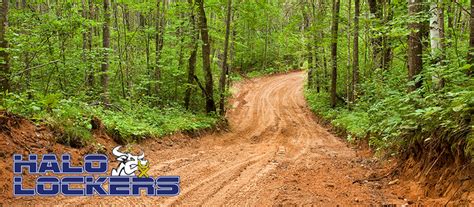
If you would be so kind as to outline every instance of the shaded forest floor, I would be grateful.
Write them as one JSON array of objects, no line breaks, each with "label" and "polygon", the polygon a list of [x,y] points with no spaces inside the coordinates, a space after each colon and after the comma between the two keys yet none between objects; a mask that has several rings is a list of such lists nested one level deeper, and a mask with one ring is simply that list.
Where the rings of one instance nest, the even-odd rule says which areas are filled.
[{"label": "shaded forest floor", "polygon": [[[12,153],[71,153],[77,165],[80,155],[98,150],[94,148],[73,149],[54,142],[54,133],[47,128],[35,125],[28,121],[10,114],[3,113],[0,120],[1,124],[0,144],[1,150],[0,174],[2,178],[0,185],[2,189],[0,203],[24,205],[54,203],[64,205],[80,204],[78,205],[154,205],[158,204],[179,205],[228,205],[235,206],[250,205],[254,206],[283,205],[321,205],[418,204],[433,205],[456,204],[473,205],[472,182],[454,194],[455,189],[446,194],[439,196],[431,196],[422,181],[413,179],[419,172],[410,169],[417,164],[409,161],[399,166],[395,160],[378,160],[372,157],[370,150],[362,145],[354,146],[331,134],[328,129],[317,123],[317,119],[308,108],[303,93],[303,84],[305,77],[302,71],[246,80],[234,85],[234,96],[230,102],[232,108],[228,110],[229,129],[204,134],[197,139],[190,136],[179,134],[160,139],[147,139],[138,144],[132,145],[131,149],[144,151],[146,159],[151,162],[150,175],[181,175],[181,195],[174,197],[96,197],[85,199],[81,197],[62,197],[57,198],[29,197],[13,198],[11,192],[12,176]],[[93,133],[108,155],[116,143],[99,129]],[[448,177],[429,182],[437,182],[449,189]],[[454,173],[449,176],[460,176]],[[398,165],[399,170],[393,170]]]}]

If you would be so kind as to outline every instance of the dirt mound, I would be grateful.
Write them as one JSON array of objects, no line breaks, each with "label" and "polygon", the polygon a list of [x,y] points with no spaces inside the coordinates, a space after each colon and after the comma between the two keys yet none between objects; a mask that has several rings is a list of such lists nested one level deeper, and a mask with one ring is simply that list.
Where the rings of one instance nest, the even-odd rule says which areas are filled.
[{"label": "dirt mound", "polygon": [[413,157],[409,157],[408,159],[398,161],[402,163],[398,167],[393,169],[396,175],[396,178],[401,180],[400,185],[395,185],[385,189],[388,191],[394,191],[404,195],[409,199],[429,206],[438,205],[471,206],[474,199],[474,176],[474,164],[470,163],[459,165],[454,164],[436,165],[438,160],[430,160],[430,162],[422,161],[418,160]]},{"label": "dirt mound", "polygon": [[[73,148],[57,143],[56,137],[58,132],[53,131],[48,127],[42,124],[36,124],[20,116],[3,111],[0,111],[0,178],[0,205],[5,199],[12,198],[13,168],[13,154],[21,154],[25,156],[29,154],[43,154],[52,153],[58,155],[68,153],[72,156],[74,164],[80,164],[83,155],[92,152],[97,152],[97,145],[92,145],[82,148]],[[95,130],[94,135],[98,143],[105,148],[115,145],[113,141],[105,134]]]}]

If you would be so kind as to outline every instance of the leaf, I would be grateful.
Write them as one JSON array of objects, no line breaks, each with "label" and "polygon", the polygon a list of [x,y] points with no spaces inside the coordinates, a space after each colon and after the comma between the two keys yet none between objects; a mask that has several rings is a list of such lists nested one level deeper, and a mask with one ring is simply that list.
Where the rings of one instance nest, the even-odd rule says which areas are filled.
[{"label": "leaf", "polygon": [[36,106],[32,106],[32,110],[35,111],[39,111],[42,109],[40,107]]},{"label": "leaf", "polygon": [[453,108],[454,113],[455,112],[458,112],[462,110],[466,107],[466,104],[462,104],[460,105],[459,105]]}]

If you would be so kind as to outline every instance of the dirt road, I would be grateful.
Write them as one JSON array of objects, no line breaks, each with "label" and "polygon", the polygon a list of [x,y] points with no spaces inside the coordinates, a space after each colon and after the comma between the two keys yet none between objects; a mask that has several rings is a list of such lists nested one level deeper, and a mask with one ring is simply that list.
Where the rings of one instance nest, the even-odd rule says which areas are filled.
[{"label": "dirt road", "polygon": [[[178,205],[199,205],[254,206],[271,205],[340,204],[344,205],[379,204],[394,203],[393,195],[384,195],[378,183],[353,184],[354,180],[368,177],[372,172],[365,159],[356,156],[356,152],[343,141],[332,135],[325,129],[316,123],[304,100],[303,91],[303,84],[305,77],[303,71],[248,80],[234,87],[235,96],[231,102],[232,106],[228,113],[230,128],[229,132],[223,132],[202,137],[186,146],[176,147],[153,151],[153,146],[146,146],[146,158],[151,161],[150,175],[181,175],[181,194],[175,197],[68,197],[47,200],[59,205],[82,204],[150,205],[155,204]],[[14,202],[27,203],[33,201],[38,204],[42,198],[23,198]]]}]

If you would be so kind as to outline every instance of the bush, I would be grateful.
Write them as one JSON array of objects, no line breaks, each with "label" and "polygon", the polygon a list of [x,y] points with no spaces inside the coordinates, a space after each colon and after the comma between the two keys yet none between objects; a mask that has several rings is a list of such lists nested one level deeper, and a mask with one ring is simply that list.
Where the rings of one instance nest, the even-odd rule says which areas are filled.
[{"label": "bush", "polygon": [[135,104],[131,105],[126,102],[116,106],[112,109],[106,109],[98,105],[93,106],[75,99],[61,99],[60,95],[52,95],[33,97],[32,99],[28,99],[26,94],[10,94],[4,99],[0,108],[27,117],[31,118],[38,123],[44,123],[51,127],[54,131],[58,132],[57,138],[57,142],[74,147],[82,147],[94,142],[91,131],[92,127],[91,122],[92,117],[98,117],[103,123],[106,129],[114,138],[118,143],[129,143],[134,142],[151,137],[159,137],[182,131],[191,131],[213,127],[219,121],[218,117],[210,116],[203,114],[194,114],[181,108],[178,106],[161,109],[153,108],[145,104]]},{"label": "bush", "polygon": [[434,92],[429,87],[423,87],[411,93],[393,90],[388,87],[383,88],[375,83],[368,83],[364,85],[366,93],[357,100],[357,104],[353,105],[350,110],[342,106],[331,109],[329,101],[329,94],[325,92],[317,93],[311,90],[306,90],[305,95],[311,109],[320,116],[329,121],[335,126],[346,130],[349,134],[348,138],[363,138],[370,134],[369,145],[379,151],[391,154],[395,154],[415,143],[422,143],[423,146],[438,145],[444,143],[456,148],[459,143],[465,145],[464,152],[471,157],[474,153],[474,135],[468,133],[474,129],[473,121],[471,121],[474,110],[474,90],[472,80],[465,81],[457,85],[453,85],[438,91]]}]

